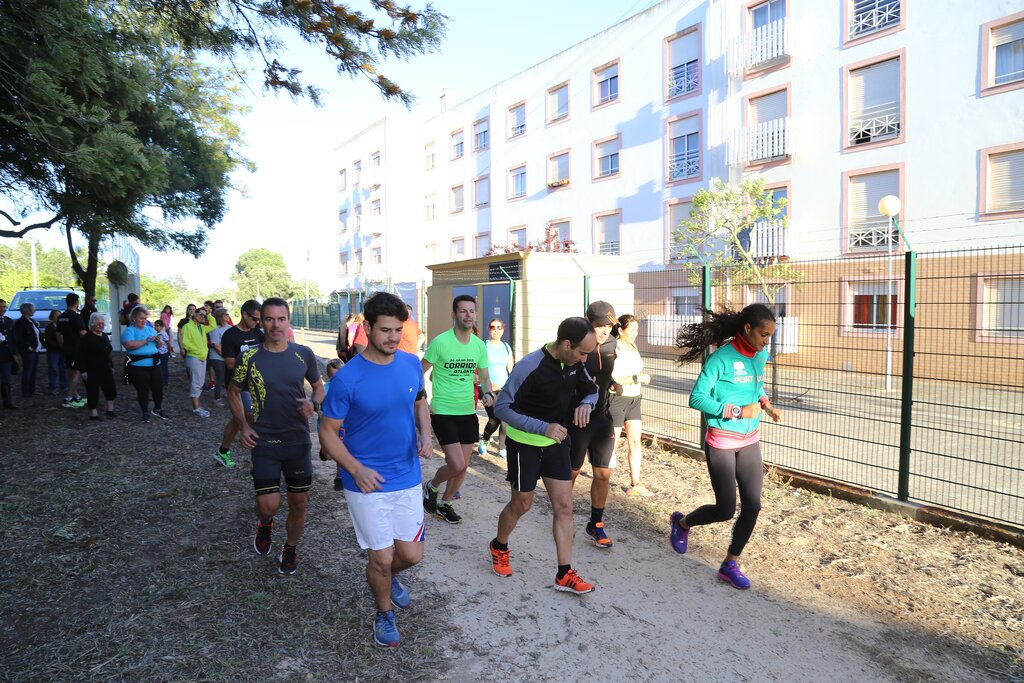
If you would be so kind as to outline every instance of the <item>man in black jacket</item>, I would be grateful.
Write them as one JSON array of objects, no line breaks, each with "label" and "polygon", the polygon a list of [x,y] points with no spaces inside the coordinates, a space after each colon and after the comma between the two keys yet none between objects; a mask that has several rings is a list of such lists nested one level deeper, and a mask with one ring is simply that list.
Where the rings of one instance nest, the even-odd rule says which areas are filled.
[{"label": "man in black jacket", "polygon": [[7,409],[17,409],[11,398],[11,371],[15,361],[15,342],[14,321],[5,316],[8,305],[6,300],[0,299],[0,395],[3,407]]},{"label": "man in black jacket", "polygon": [[39,330],[33,318],[35,311],[34,305],[30,303],[23,303],[20,307],[21,316],[14,324],[14,329],[17,349],[22,359],[21,396],[30,397],[34,395],[38,365],[38,352],[41,347]]}]

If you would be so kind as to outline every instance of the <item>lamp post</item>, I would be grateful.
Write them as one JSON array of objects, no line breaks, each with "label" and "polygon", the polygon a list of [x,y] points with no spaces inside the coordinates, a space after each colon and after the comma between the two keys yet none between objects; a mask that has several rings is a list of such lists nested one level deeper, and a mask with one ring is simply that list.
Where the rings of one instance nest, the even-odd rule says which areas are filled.
[{"label": "lamp post", "polygon": [[885,321],[886,331],[885,380],[885,390],[890,391],[892,387],[892,339],[893,331],[892,326],[893,304],[893,269],[892,262],[894,242],[893,231],[893,218],[899,214],[901,209],[901,202],[899,198],[893,195],[886,195],[879,200],[878,207],[879,213],[887,217],[887,243],[888,247],[887,268],[887,299],[886,314],[888,319]]}]

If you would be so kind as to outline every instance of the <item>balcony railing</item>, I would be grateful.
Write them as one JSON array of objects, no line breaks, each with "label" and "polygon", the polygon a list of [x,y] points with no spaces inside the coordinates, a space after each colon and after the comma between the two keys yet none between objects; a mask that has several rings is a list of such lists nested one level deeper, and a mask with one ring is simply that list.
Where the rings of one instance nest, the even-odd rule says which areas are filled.
[{"label": "balcony railing", "polygon": [[729,74],[733,76],[742,76],[745,72],[769,67],[791,55],[790,21],[785,17],[757,28],[733,40],[727,51],[727,65]]},{"label": "balcony railing", "polygon": [[783,258],[788,256],[786,249],[786,229],[780,221],[763,221],[757,223],[746,233],[740,236],[741,243],[755,261],[760,261]]},{"label": "balcony railing", "polygon": [[849,227],[849,250],[859,252],[885,251],[897,245],[897,233],[894,227],[890,226],[887,219],[875,217]]},{"label": "balcony railing", "polygon": [[525,134],[526,128],[525,123],[521,123],[512,125],[510,131],[510,137],[514,138],[519,136]]},{"label": "balcony railing", "polygon": [[855,0],[852,4],[852,15],[850,21],[850,34],[851,38],[868,34],[899,23],[901,14],[900,0]]},{"label": "balcony railing", "polygon": [[672,68],[668,81],[668,97],[673,98],[696,91],[700,88],[698,62],[694,60],[684,64],[678,65]]},{"label": "balcony railing", "polygon": [[700,175],[700,163],[699,150],[694,149],[671,156],[669,162],[669,180],[672,181],[696,177]]},{"label": "balcony railing", "polygon": [[859,145],[895,137],[900,134],[900,107],[899,102],[889,102],[862,110],[851,115],[849,135],[849,145]]},{"label": "balcony railing", "polygon": [[619,246],[620,244],[617,240],[612,242],[602,242],[599,244],[598,253],[602,255],[620,255]]},{"label": "balcony railing", "polygon": [[762,162],[788,157],[792,154],[790,118],[780,118],[732,131],[729,136],[727,145],[728,163],[732,166],[749,163]]}]

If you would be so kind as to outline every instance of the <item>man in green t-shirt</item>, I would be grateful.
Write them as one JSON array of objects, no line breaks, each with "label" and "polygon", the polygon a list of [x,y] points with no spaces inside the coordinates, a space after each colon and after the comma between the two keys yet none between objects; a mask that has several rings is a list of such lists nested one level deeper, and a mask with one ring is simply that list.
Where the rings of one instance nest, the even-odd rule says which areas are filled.
[{"label": "man in green t-shirt", "polygon": [[[480,386],[487,389],[482,398],[484,406],[492,406],[495,398],[488,374],[488,357],[485,343],[473,333],[476,316],[476,299],[468,295],[459,295],[453,301],[453,328],[432,339],[422,362],[425,377],[430,372],[433,390],[431,405],[431,425],[445,456],[446,464],[439,468],[432,479],[424,483],[424,507],[427,512],[451,524],[461,523],[462,517],[455,512],[451,501],[465,479],[469,460],[479,439],[479,424],[476,414],[476,402],[474,374],[479,373]],[[443,482],[447,482],[442,499],[439,503],[437,497]]]}]

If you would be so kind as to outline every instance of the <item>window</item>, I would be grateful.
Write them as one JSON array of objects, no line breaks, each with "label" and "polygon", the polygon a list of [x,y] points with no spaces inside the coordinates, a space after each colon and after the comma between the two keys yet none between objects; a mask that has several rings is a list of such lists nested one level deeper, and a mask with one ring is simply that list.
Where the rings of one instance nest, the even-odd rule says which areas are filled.
[{"label": "window", "polygon": [[355,224],[355,230],[357,231],[361,229],[362,209],[362,204],[356,204],[354,208]]},{"label": "window", "polygon": [[682,249],[676,244],[675,237],[676,232],[680,230],[680,224],[685,220],[689,219],[692,211],[692,203],[688,201],[684,202],[677,202],[668,204],[667,229],[667,244],[669,257],[668,262],[678,263],[686,260],[692,257],[692,251]]},{"label": "window", "polygon": [[695,29],[667,40],[667,73],[666,94],[668,99],[672,99],[686,95],[697,93],[700,89],[699,55],[700,51],[700,32]]},{"label": "window", "polygon": [[382,265],[382,254],[381,247],[373,247],[371,250],[371,263],[374,265]]},{"label": "window", "polygon": [[547,94],[547,119],[548,123],[554,123],[568,118],[569,114],[569,83],[564,83],[549,90]]},{"label": "window", "polygon": [[355,161],[353,164],[353,185],[356,186],[360,184],[361,170],[361,161]]},{"label": "window", "polygon": [[982,337],[1024,339],[1024,276],[1017,275],[1008,277],[987,277],[983,279]]},{"label": "window", "polygon": [[986,154],[987,164],[987,176],[986,180],[983,213],[991,213],[1024,211],[1024,146],[1023,148],[997,153]]},{"label": "window", "polygon": [[348,210],[339,210],[339,234],[347,233],[348,221]]},{"label": "window", "polygon": [[526,166],[522,165],[509,170],[509,199],[518,199],[526,196]]},{"label": "window", "polygon": [[526,130],[526,117],[525,102],[511,106],[508,110],[508,114],[509,138],[514,138],[525,134]]},{"label": "window", "polygon": [[1004,17],[1000,26],[996,21],[983,26],[983,86],[988,88],[1010,84],[1010,88],[999,88],[1003,90],[1024,87],[1024,17],[1024,13],[1018,13],[1009,18],[1009,23]]},{"label": "window", "polygon": [[752,27],[755,30],[759,29],[784,18],[786,14],[785,9],[786,0],[769,0],[760,4],[750,8],[750,15]]},{"label": "window", "polygon": [[425,145],[424,149],[426,165],[426,170],[431,170],[435,168],[436,162],[435,143],[432,142]]},{"label": "window", "polygon": [[474,207],[482,207],[488,205],[490,201],[490,196],[489,177],[485,176],[475,180],[473,184],[474,196]]},{"label": "window", "polygon": [[489,144],[489,119],[485,118],[473,124],[473,147],[474,151],[479,151],[488,148]]},{"label": "window", "polygon": [[377,199],[371,201],[371,214],[377,216],[381,215],[381,200]]},{"label": "window", "polygon": [[701,174],[700,141],[700,119],[697,115],[669,122],[668,177],[669,181],[680,181],[699,178]]},{"label": "window", "polygon": [[355,251],[355,273],[362,273],[363,259],[363,253],[361,249]]},{"label": "window", "polygon": [[426,205],[426,220],[436,220],[436,203],[430,203]]},{"label": "window", "polygon": [[879,172],[850,176],[848,181],[847,200],[848,249],[853,252],[864,252],[885,251],[897,244],[897,232],[894,226],[890,230],[888,218],[878,212],[878,202],[883,196],[892,195],[900,196],[900,170],[894,169]]},{"label": "window", "polygon": [[555,188],[567,186],[570,181],[570,152],[568,150],[551,155],[548,159],[548,184],[549,188]]},{"label": "window", "polygon": [[620,138],[617,136],[613,138],[598,141],[594,143],[594,157],[595,161],[594,170],[594,178],[603,178],[617,175],[619,172],[619,160]]},{"label": "window", "polygon": [[461,159],[464,155],[464,132],[462,129],[451,134],[450,138],[451,140],[451,159],[456,160]]},{"label": "window", "polygon": [[620,214],[616,212],[609,214],[595,216],[595,233],[596,253],[604,255],[620,255]]},{"label": "window", "polygon": [[491,248],[491,237],[489,233],[482,233],[475,236],[475,258],[485,257]]},{"label": "window", "polygon": [[347,173],[345,169],[341,169],[338,174],[339,191],[344,191],[347,187]]},{"label": "window", "polygon": [[[771,309],[772,305],[760,286],[746,286],[746,304],[760,303]],[[787,310],[788,286],[782,286],[775,294],[775,312],[778,318],[783,318],[787,316]],[[894,291],[897,286],[902,286],[894,283]]]},{"label": "window", "polygon": [[380,151],[373,151],[370,156],[370,165],[373,167],[380,167],[381,163]]},{"label": "window", "polygon": [[348,275],[349,267],[349,252],[339,252],[339,275],[344,276]]},{"label": "window", "polygon": [[594,106],[600,106],[617,100],[619,95],[618,72],[618,61],[614,63],[597,69],[593,72],[594,82]]},{"label": "window", "polygon": [[549,222],[547,229],[547,238],[550,240],[556,240],[562,243],[571,240],[571,226],[569,220],[558,220]]},{"label": "window", "polygon": [[450,213],[458,213],[464,210],[464,185],[459,185],[451,188],[450,205]]},{"label": "window", "polygon": [[673,287],[671,291],[670,314],[675,316],[692,317],[701,317],[700,309],[702,305],[700,290],[697,286],[681,286],[679,287]]},{"label": "window", "polygon": [[454,238],[451,243],[451,260],[458,260],[465,257],[465,238]]},{"label": "window", "polygon": [[525,227],[520,227],[516,228],[509,229],[509,237],[510,245],[521,249],[525,249],[527,245],[527,231]]},{"label": "window", "polygon": [[899,25],[901,21],[901,0],[844,0],[850,3],[850,14],[849,35],[851,39],[867,35]]},{"label": "window", "polygon": [[776,92],[749,99],[748,120],[749,130],[747,162],[762,162],[789,156],[788,131],[787,123],[789,92],[787,88]]},{"label": "window", "polygon": [[849,282],[852,311],[849,327],[855,330],[883,330],[897,327],[899,321],[898,304],[900,286],[898,282],[875,281]]},{"label": "window", "polygon": [[901,106],[900,95],[901,61],[898,57],[850,70],[848,78],[848,146],[857,146],[897,138],[901,133]]}]

